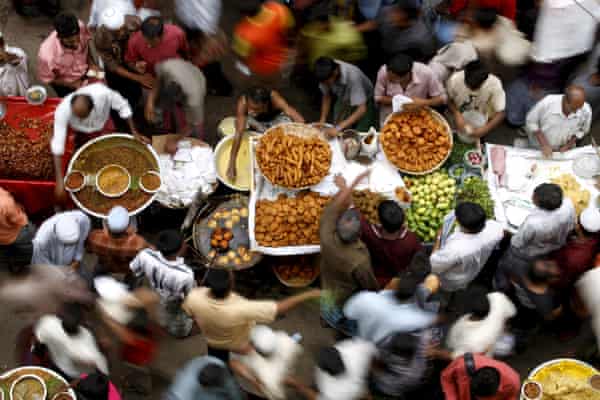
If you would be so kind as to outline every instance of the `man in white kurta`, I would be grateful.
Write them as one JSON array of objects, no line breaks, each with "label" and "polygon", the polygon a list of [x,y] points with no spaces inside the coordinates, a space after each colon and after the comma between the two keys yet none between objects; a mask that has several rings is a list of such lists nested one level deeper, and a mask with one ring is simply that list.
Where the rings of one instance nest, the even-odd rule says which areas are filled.
[{"label": "man in white kurta", "polygon": [[568,87],[564,95],[548,95],[538,102],[530,111],[527,116],[526,125],[530,143],[533,147],[541,149],[545,156],[550,157],[553,151],[565,152],[575,147],[576,141],[583,138],[590,130],[592,118],[592,109],[585,101],[585,92],[583,88],[574,85]]},{"label": "man in white kurta", "polygon": [[27,56],[21,48],[6,46],[2,33],[0,33],[0,96],[25,96],[26,92],[29,87],[28,64]]},{"label": "man in white kurta", "polygon": [[45,221],[40,227],[33,241],[33,251],[32,264],[41,264],[61,266],[68,266],[77,267],[83,257],[85,241],[90,231],[91,225],[90,218],[80,211],[69,211],[63,213],[57,214]]}]

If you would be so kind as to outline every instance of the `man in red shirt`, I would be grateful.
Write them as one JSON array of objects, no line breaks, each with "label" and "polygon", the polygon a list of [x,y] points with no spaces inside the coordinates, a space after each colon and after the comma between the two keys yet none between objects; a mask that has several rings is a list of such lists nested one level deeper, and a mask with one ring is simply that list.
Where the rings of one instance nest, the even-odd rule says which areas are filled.
[{"label": "man in red shirt", "polygon": [[142,24],[141,30],[134,33],[129,40],[125,60],[129,67],[134,71],[141,74],[148,73],[155,75],[155,65],[163,61],[174,58],[180,58],[189,59],[189,49],[187,40],[184,31],[176,25],[168,24],[164,24],[160,17],[148,17]]},{"label": "man in red shirt", "polygon": [[498,14],[509,19],[514,21],[516,17],[516,0],[450,0],[449,13],[455,17],[464,11],[471,11],[478,8],[490,8],[496,10]]},{"label": "man in red shirt", "polygon": [[404,212],[397,203],[388,200],[382,202],[378,208],[378,212],[381,225],[370,224],[367,220],[361,217],[361,239],[368,249],[370,254],[374,273],[380,287],[386,287],[392,279],[407,268],[415,254],[422,249],[421,243],[415,234],[406,228]]},{"label": "man in red shirt", "polygon": [[446,400],[475,400],[479,399],[494,400],[513,400],[518,398],[521,384],[519,374],[507,364],[479,354],[468,353],[456,359],[442,371],[441,380],[442,389]]}]

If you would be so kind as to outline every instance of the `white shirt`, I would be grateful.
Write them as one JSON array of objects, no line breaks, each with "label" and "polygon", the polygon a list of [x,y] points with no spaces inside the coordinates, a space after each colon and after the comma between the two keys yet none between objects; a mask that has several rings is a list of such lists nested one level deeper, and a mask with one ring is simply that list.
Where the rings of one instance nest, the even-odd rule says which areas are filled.
[{"label": "white shirt", "polygon": [[551,0],[542,2],[540,11],[537,19],[533,45],[532,57],[536,62],[549,63],[584,53],[594,46],[597,24],[597,20],[600,16],[600,6],[596,0]]},{"label": "white shirt", "polygon": [[181,22],[184,25],[188,28],[197,29],[206,34],[216,34],[218,29],[219,21],[221,14],[222,4],[221,0],[175,0],[175,14]]},{"label": "white shirt", "polygon": [[96,368],[105,374],[109,373],[107,361],[104,355],[101,353],[93,336],[89,330],[81,326],[78,333],[70,337],[63,329],[61,320],[56,315],[47,315],[42,317],[34,327],[34,333],[38,341],[47,346],[52,361],[64,372],[71,378],[78,378],[81,374],[92,373]]},{"label": "white shirt", "polygon": [[526,122],[527,131],[533,137],[537,131],[541,130],[553,150],[557,150],[568,142],[573,137],[582,138],[590,131],[592,116],[592,111],[590,105],[586,102],[581,108],[568,116],[564,116],[562,108],[563,95],[559,94],[555,95],[547,95],[532,108],[527,115]]},{"label": "white shirt", "polygon": [[460,71],[455,73],[448,79],[447,86],[447,91],[448,97],[462,114],[466,111],[476,111],[484,115],[488,120],[497,113],[505,110],[506,104],[506,98],[502,83],[498,77],[490,74],[478,90],[472,91],[465,83],[465,71]]},{"label": "white shirt", "polygon": [[254,351],[246,355],[239,355],[232,353],[231,356],[246,365],[263,385],[263,394],[270,400],[282,400],[286,398],[284,379],[290,375],[294,363],[302,351],[302,347],[285,332],[281,331],[274,331],[275,339],[274,351],[270,357],[266,358]]},{"label": "white shirt", "polygon": [[[84,250],[84,245],[91,228],[90,218],[80,211],[70,211],[61,214],[57,214],[42,223],[33,240],[33,249],[32,264],[38,264],[62,266],[68,266],[74,261],[82,261]],[[70,245],[63,244],[57,237],[55,227],[60,217],[65,214],[71,214],[77,219],[80,231],[80,236],[77,243]]]},{"label": "white shirt", "polygon": [[[70,94],[63,99],[55,111],[54,132],[51,142],[51,150],[53,155],[63,155],[69,124],[75,131],[86,133],[92,133],[101,131],[110,117],[110,110],[118,111],[119,115],[122,119],[128,119],[132,117],[132,110],[127,100],[117,92],[100,83],[96,83],[84,87]],[[71,104],[71,100],[73,96],[82,94],[90,96],[93,100],[94,106],[89,116],[84,119],[80,119],[72,114]]]},{"label": "white shirt", "polygon": [[195,285],[194,273],[184,262],[183,258],[179,257],[175,260],[171,261],[167,260],[160,252],[150,249],[144,249],[138,253],[136,257],[130,264],[130,268],[137,278],[144,276],[147,278],[150,284],[160,295],[163,299],[172,300],[183,299]]},{"label": "white shirt", "polygon": [[567,197],[563,197],[563,201],[561,205],[558,209],[551,211],[544,210],[538,208],[529,215],[520,227],[517,233],[511,238],[511,245],[520,253],[528,257],[535,257],[541,255],[547,254],[562,247],[566,242],[569,233],[575,228],[576,220],[576,214],[572,201]]},{"label": "white shirt", "polygon": [[470,320],[471,314],[464,315],[456,321],[449,331],[447,341],[447,346],[452,352],[452,357],[457,358],[469,352],[474,353],[486,353],[491,356],[495,344],[504,332],[505,325],[507,320],[516,314],[516,308],[505,294],[498,292],[486,294],[490,305],[490,310],[487,316],[483,320],[475,321]]},{"label": "white shirt", "polygon": [[346,317],[356,321],[358,325],[358,336],[373,343],[377,343],[392,333],[417,331],[428,327],[433,324],[436,318],[435,314],[421,309],[415,302],[401,303],[396,299],[393,291],[386,290],[378,293],[365,291],[359,293],[351,297],[344,306],[343,312]]},{"label": "white shirt", "polygon": [[504,234],[502,224],[492,220],[487,220],[484,229],[477,234],[465,233],[458,229],[448,237],[443,247],[433,253],[430,258],[432,268],[432,272],[440,277],[442,290],[450,291],[454,291],[465,288],[479,273],[487,261],[493,250],[502,239]]},{"label": "white shirt", "polygon": [[124,15],[138,16],[142,21],[150,16],[160,16],[160,12],[158,10],[143,8],[136,10],[133,0],[93,0],[90,12],[90,15],[88,23],[88,27],[95,28],[100,25],[100,16],[105,9],[109,7],[113,7],[121,10]]},{"label": "white shirt", "polygon": [[377,351],[374,344],[357,338],[340,341],[334,347],[339,351],[345,367],[346,371],[339,376],[334,377],[323,371],[317,367],[315,373],[315,380],[319,393],[317,400],[358,400],[364,398],[368,392],[368,378],[371,362]]},{"label": "white shirt", "polygon": [[6,46],[5,50],[7,53],[15,55],[19,57],[20,61],[18,64],[14,65],[7,63],[0,67],[0,96],[25,96],[26,92],[29,87],[28,64],[26,52],[19,48]]}]

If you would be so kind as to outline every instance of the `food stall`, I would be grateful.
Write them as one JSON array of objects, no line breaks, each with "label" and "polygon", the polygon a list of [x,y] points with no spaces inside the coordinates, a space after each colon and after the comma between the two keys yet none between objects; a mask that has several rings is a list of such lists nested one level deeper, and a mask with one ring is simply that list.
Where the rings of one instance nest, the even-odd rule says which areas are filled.
[{"label": "food stall", "polygon": [[[50,149],[50,142],[53,131],[54,111],[62,99],[53,98],[46,100],[42,105],[31,105],[24,97],[8,97],[2,99],[3,105],[4,118],[0,123],[0,186],[13,194],[16,200],[24,206],[26,212],[30,215],[45,211],[52,207],[53,203],[55,183],[53,158]],[[65,169],[73,153],[74,147],[74,135],[70,133],[67,140],[63,162]]]},{"label": "food stall", "polygon": [[27,366],[10,370],[4,373],[0,377],[0,398],[5,399],[40,399],[63,400],[77,400],[75,392],[64,378],[55,372],[46,368],[35,366]]}]

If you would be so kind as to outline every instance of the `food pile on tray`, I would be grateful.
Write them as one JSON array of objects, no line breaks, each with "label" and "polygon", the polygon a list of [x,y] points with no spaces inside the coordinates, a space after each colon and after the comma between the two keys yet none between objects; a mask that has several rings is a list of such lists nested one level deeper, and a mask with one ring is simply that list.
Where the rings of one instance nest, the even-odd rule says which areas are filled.
[{"label": "food pile on tray", "polygon": [[0,389],[3,393],[2,399],[21,400],[75,400],[76,396],[65,380],[57,374],[52,371],[38,367],[22,367],[7,372],[0,377]]},{"label": "food pile on tray", "polygon": [[52,137],[52,122],[31,118],[19,118],[17,127],[9,125],[6,121],[0,121],[0,178],[31,180],[50,180],[54,179],[53,157],[50,151],[50,141]]},{"label": "food pile on tray", "polygon": [[318,265],[318,256],[314,255],[302,255],[296,256],[278,257],[273,265],[273,271],[280,282],[289,287],[305,287],[313,283],[318,278],[320,271]]}]

